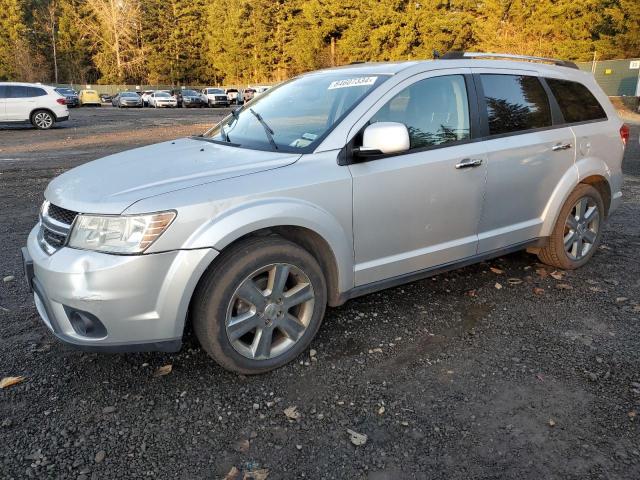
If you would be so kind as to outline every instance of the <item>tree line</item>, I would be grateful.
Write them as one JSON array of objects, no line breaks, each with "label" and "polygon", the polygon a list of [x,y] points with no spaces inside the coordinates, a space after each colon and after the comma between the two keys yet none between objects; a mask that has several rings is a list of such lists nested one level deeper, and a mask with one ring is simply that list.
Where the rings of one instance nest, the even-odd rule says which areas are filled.
[{"label": "tree line", "polygon": [[357,61],[382,61],[432,58],[434,51],[443,52],[454,50],[492,51],[555,57],[580,61],[592,60],[595,51],[599,59],[640,57],[640,0],[229,0],[0,0],[0,79],[65,83],[206,84],[239,84],[279,81],[305,71]]}]

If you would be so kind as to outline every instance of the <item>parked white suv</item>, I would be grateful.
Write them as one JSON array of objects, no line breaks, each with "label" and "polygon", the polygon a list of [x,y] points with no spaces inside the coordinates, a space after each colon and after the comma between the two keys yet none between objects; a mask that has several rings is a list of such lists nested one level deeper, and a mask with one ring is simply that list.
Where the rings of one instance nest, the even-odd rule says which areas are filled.
[{"label": "parked white suv", "polygon": [[229,115],[205,134],[122,152],[72,169],[53,180],[46,190],[40,217],[23,250],[25,268],[41,317],[58,338],[81,348],[110,351],[179,349],[186,321],[190,321],[203,348],[224,367],[244,374],[268,371],[294,359],[307,347],[319,328],[327,305],[337,306],[352,298],[522,249],[536,253],[542,261],[557,268],[574,269],[584,265],[598,250],[605,220],[622,202],[622,158],[629,131],[591,75],[566,62],[551,60],[554,64],[458,58],[431,61],[363,64],[308,73],[275,87]]},{"label": "parked white suv", "polygon": [[54,87],[37,84],[6,82],[0,82],[0,123],[19,122],[29,122],[38,129],[49,129],[57,122],[68,120],[69,114],[66,98],[56,91]]}]

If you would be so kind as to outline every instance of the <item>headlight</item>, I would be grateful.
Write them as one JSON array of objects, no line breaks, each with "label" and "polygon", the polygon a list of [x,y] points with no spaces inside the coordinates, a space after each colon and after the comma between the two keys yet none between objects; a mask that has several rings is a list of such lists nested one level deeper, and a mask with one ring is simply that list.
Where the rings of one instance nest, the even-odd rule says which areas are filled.
[{"label": "headlight", "polygon": [[169,227],[176,215],[172,210],[148,215],[128,216],[116,216],[78,215],[74,223],[68,244],[69,247],[74,248],[121,254],[134,254],[143,252]]}]

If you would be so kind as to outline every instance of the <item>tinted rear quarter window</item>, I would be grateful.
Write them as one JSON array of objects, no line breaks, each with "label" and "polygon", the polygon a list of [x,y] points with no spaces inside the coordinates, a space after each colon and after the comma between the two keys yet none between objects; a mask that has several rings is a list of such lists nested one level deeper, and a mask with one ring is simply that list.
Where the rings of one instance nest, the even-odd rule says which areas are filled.
[{"label": "tinted rear quarter window", "polygon": [[605,111],[594,96],[587,87],[580,83],[571,81],[554,79],[545,79],[558,103],[564,118],[565,122],[570,123],[607,119]]},{"label": "tinted rear quarter window", "polygon": [[490,135],[496,135],[547,127],[552,125],[552,121],[549,100],[542,85],[537,77],[522,75],[488,74],[482,74],[481,79],[487,110]]}]

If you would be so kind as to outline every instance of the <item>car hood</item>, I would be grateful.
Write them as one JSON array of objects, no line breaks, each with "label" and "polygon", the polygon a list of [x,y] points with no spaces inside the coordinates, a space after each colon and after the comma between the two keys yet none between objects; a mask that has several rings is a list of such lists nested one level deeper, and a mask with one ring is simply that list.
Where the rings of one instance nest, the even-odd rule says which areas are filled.
[{"label": "car hood", "polygon": [[188,138],[143,147],[108,156],[74,168],[52,180],[45,192],[46,199],[58,206],[81,213],[119,214],[132,204],[145,198],[177,190],[285,166],[293,163],[300,158],[300,154],[284,153],[246,149]]}]

